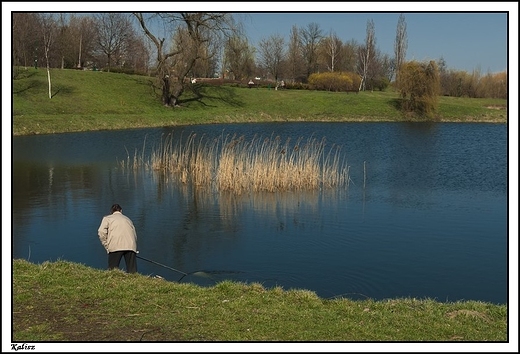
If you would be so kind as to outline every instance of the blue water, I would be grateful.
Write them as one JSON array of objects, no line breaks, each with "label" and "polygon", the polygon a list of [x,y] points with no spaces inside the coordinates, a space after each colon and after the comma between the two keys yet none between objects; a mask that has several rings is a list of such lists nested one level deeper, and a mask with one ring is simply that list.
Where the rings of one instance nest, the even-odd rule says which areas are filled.
[{"label": "blue water", "polygon": [[[267,287],[308,289],[325,298],[338,297],[383,299],[401,297],[434,298],[440,301],[475,300],[506,304],[508,285],[508,203],[507,126],[495,124],[413,123],[268,123],[254,124],[212,125],[19,137],[13,138],[13,258],[24,258],[37,263],[65,259],[102,269],[106,267],[106,254],[97,237],[97,229],[102,217],[113,203],[121,203],[124,213],[132,219],[138,231],[140,255],[186,273],[203,270],[208,277],[192,274],[182,279],[205,287],[225,279],[260,283]],[[170,132],[181,138],[193,133],[210,138],[229,134],[289,138],[325,138],[328,146],[339,145],[349,167],[351,182],[348,188],[310,192],[254,193],[238,196],[170,181],[150,171],[125,172],[117,162],[144,150],[146,155]],[[140,273],[176,281],[183,275],[142,260],[138,264]]]}]

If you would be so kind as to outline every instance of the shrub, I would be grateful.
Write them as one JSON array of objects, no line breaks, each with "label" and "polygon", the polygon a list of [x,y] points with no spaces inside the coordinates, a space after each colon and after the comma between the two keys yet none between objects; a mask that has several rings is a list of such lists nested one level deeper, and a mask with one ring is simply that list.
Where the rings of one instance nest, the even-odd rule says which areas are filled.
[{"label": "shrub", "polygon": [[379,78],[369,80],[369,81],[367,84],[367,86],[371,87],[372,89],[376,89],[380,91],[382,91],[386,89],[390,84],[390,82],[387,78],[383,77],[377,77]]},{"label": "shrub", "polygon": [[354,73],[350,72],[327,72],[323,73],[316,73],[310,75],[308,81],[310,86],[317,90],[336,91],[334,92],[342,91],[346,92],[353,91],[358,91],[361,80],[360,76]]},{"label": "shrub", "polygon": [[309,84],[298,82],[290,83],[292,82],[288,82],[285,84],[285,88],[287,89],[304,90],[308,90],[309,88]]}]

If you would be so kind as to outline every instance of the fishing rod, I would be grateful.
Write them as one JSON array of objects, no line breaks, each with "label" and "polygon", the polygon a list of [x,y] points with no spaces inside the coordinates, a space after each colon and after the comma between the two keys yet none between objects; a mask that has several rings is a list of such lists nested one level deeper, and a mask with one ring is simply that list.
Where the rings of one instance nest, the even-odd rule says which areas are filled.
[{"label": "fishing rod", "polygon": [[168,266],[152,260],[136,255],[136,257],[143,260],[174,271],[182,274],[182,277],[177,281],[180,282],[185,276],[192,275],[196,275],[208,277],[210,276],[206,273],[202,271],[197,271],[190,273],[186,273],[184,272]]},{"label": "fishing rod", "polygon": [[138,258],[149,262],[163,267],[177,272],[182,274],[185,276],[189,275],[188,274],[179,270],[175,269],[165,265],[149,259],[142,257],[138,255],[135,256]]}]

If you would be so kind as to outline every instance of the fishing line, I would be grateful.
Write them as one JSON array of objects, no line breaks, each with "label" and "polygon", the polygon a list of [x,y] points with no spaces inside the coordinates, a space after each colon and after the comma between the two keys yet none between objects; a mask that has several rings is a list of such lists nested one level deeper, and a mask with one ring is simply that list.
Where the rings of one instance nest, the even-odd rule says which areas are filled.
[{"label": "fishing line", "polygon": [[205,272],[203,271],[197,271],[189,273],[184,272],[168,266],[152,260],[136,255],[136,257],[143,260],[171,270],[179,273],[183,275],[182,276],[177,282],[179,282],[185,277],[189,275],[193,275],[212,278],[211,277],[211,276]]}]

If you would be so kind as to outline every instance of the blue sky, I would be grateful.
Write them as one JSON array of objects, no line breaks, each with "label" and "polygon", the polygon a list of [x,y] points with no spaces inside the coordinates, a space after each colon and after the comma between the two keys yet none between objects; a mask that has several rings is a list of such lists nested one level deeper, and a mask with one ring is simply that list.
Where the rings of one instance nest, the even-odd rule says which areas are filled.
[{"label": "blue sky", "polygon": [[[408,45],[406,60],[436,60],[443,56],[449,68],[471,72],[475,69],[480,69],[482,73],[503,71],[507,70],[507,53],[508,17],[506,13],[403,13],[406,21]],[[376,46],[383,52],[393,57],[393,50],[399,13],[250,13],[235,15],[243,23],[251,43],[255,43],[274,34],[278,34],[287,39],[294,24],[299,28],[304,27],[313,22],[317,23],[324,34],[329,34],[332,30],[344,43],[352,39],[363,44],[366,34],[366,25],[368,20],[373,20],[375,26]]]},{"label": "blue sky", "polygon": [[[73,12],[114,11],[222,11],[231,12],[244,26],[251,44],[255,45],[263,38],[276,34],[288,38],[293,24],[299,28],[304,27],[313,22],[317,23],[325,35],[334,31],[343,42],[353,39],[360,43],[364,42],[367,20],[374,20],[377,47],[383,52],[392,56],[398,18],[400,13],[404,13],[407,26],[408,47],[406,60],[414,59],[421,61],[444,58],[449,69],[472,71],[477,68],[482,73],[503,71],[507,69],[508,48],[508,27],[510,36],[510,62],[517,66],[518,60],[518,2],[473,2],[469,3],[447,2],[414,3],[388,2],[368,2],[364,3],[350,2],[244,2],[235,3],[225,2],[130,2],[128,8],[122,8],[120,3],[106,2],[102,3],[74,2],[57,3],[53,2],[39,3],[2,2],[2,17],[10,14],[6,11],[50,11]],[[506,11],[510,11],[509,23]]]}]

